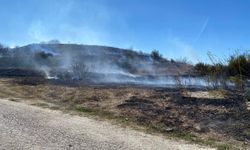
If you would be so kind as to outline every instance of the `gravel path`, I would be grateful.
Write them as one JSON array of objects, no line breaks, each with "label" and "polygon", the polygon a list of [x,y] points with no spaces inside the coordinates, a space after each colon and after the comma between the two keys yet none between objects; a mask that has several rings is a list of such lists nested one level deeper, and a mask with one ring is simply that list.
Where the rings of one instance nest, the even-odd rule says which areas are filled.
[{"label": "gravel path", "polygon": [[93,150],[129,150],[127,149],[136,150],[175,150],[179,149],[188,150],[209,149],[200,146],[178,141],[164,139],[164,138],[143,133],[126,128],[122,128],[111,124],[109,122],[99,121],[86,117],[82,117],[63,114],[62,112],[45,109],[21,103],[13,102],[5,100],[0,100],[0,150],[33,149],[37,150],[42,149],[50,150],[51,149],[55,150],[70,149]]}]

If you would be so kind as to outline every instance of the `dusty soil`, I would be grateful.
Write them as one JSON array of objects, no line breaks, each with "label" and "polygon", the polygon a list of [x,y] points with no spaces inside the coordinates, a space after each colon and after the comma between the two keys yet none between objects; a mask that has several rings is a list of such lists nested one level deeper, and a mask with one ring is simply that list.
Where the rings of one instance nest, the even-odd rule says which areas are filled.
[{"label": "dusty soil", "polygon": [[207,91],[195,89],[184,90],[156,88],[143,87],[139,87],[128,85],[117,86],[97,85],[91,85],[79,86],[57,84],[46,81],[15,79],[6,79],[0,79],[0,97],[9,99],[15,101],[22,99],[29,100],[40,105],[47,105],[50,107],[59,107],[60,109],[85,108],[89,108],[105,112],[109,112],[115,116],[125,117],[126,119],[131,120],[143,125],[152,125],[162,132],[186,132],[194,134],[203,139],[212,139],[217,142],[228,143],[237,147],[248,149],[250,146],[250,111],[242,96],[235,91]]}]

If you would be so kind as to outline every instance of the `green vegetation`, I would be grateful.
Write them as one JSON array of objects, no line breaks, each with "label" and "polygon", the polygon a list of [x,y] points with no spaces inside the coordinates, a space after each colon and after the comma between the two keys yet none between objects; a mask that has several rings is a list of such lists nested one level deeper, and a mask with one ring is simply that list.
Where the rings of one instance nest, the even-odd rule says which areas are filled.
[{"label": "green vegetation", "polygon": [[230,58],[228,66],[228,74],[232,76],[238,76],[240,75],[244,77],[242,78],[250,78],[250,53],[249,55],[245,54],[246,55],[233,56]]},{"label": "green vegetation", "polygon": [[218,76],[222,74],[225,74],[227,71],[227,66],[217,63],[219,64],[216,64],[212,65],[203,63],[199,63],[195,65],[195,68],[194,68],[197,74],[203,76],[210,75],[214,74],[214,75]]},{"label": "green vegetation", "polygon": [[100,109],[88,107],[77,107],[74,109],[78,112],[86,113],[90,115],[100,116],[100,117],[109,119],[113,119],[118,118],[114,115],[115,114],[109,111],[107,111]]},{"label": "green vegetation", "polygon": [[194,69],[196,74],[200,75],[201,76],[208,76],[213,81],[220,79],[227,80],[229,80],[233,82],[237,85],[242,87],[245,80],[250,79],[250,54],[248,53],[243,53],[245,54],[241,54],[234,56],[232,56],[228,59],[227,63],[220,63],[222,62],[210,64],[203,63],[199,63],[195,65]]},{"label": "green vegetation", "polygon": [[96,111],[90,108],[82,107],[78,107],[77,106],[76,111],[87,113],[94,113]]},{"label": "green vegetation", "polygon": [[220,150],[237,150],[237,148],[235,148],[230,145],[225,144],[221,144],[217,146],[217,149]]}]

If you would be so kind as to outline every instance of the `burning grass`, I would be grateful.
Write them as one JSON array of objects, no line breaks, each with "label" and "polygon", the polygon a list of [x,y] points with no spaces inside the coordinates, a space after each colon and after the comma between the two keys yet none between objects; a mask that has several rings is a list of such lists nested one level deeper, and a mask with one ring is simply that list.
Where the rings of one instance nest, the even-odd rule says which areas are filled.
[{"label": "burning grass", "polygon": [[109,119],[118,120],[123,123],[142,126],[149,131],[158,132],[190,141],[200,143],[216,146],[219,149],[233,149],[234,147],[249,148],[250,134],[250,111],[242,97],[234,91],[205,91],[190,89],[183,93],[177,89],[171,89],[142,87],[127,85],[92,85],[78,86],[58,84],[45,80],[39,80],[32,78],[21,78],[17,79],[3,78],[0,81],[0,97],[17,101],[25,101],[38,106],[67,110],[73,110],[77,112],[83,113]]}]

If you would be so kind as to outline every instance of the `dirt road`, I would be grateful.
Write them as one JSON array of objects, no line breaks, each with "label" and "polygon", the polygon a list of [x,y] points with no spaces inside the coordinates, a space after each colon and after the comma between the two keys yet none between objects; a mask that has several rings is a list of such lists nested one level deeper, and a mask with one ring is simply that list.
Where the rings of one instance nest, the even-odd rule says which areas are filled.
[{"label": "dirt road", "polygon": [[190,144],[180,141],[168,140],[161,137],[151,135],[125,128],[119,127],[108,122],[99,121],[86,117],[82,117],[63,114],[62,112],[50,110],[15,102],[4,100],[0,100],[0,150],[4,149],[8,150],[15,149],[54,149],[73,149],[104,150],[131,149],[137,150],[141,149],[146,150],[158,150],[173,150],[182,149],[187,150],[210,149],[196,145]]}]

